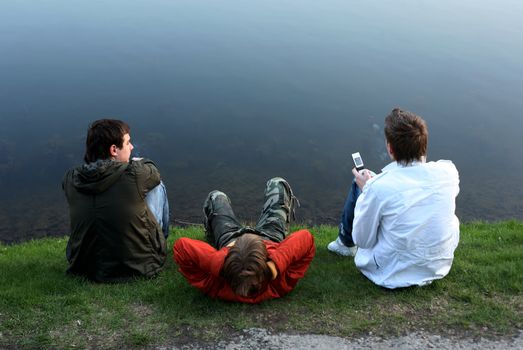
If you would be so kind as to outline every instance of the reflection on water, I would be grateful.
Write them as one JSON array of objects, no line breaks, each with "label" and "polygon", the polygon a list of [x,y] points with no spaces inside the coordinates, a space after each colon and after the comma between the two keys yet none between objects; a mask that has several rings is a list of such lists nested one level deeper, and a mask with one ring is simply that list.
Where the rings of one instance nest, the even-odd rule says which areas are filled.
[{"label": "reflection on water", "polygon": [[350,182],[350,153],[360,151],[369,169],[378,170],[388,163],[383,134],[383,118],[393,107],[400,106],[421,114],[429,124],[429,160],[453,159],[461,174],[461,192],[458,198],[458,215],[462,220],[522,218],[523,186],[518,178],[523,169],[518,140],[523,129],[523,99],[523,25],[520,19],[523,3],[514,0],[462,2],[449,1],[427,2],[407,0],[391,3],[337,1],[326,3],[306,0],[295,4],[269,0],[257,3],[172,1],[115,1],[102,9],[94,1],[81,4],[56,1],[1,2],[0,8],[0,150],[0,241],[11,241],[68,233],[67,209],[60,183],[65,170],[82,162],[85,132],[90,121],[104,117],[118,117],[130,123],[136,155],[153,158],[163,174],[175,220],[200,222],[201,205],[208,192],[218,188],[229,194],[239,218],[254,222],[261,210],[264,182],[274,176],[287,177],[303,206],[296,213],[303,224],[336,223]]}]

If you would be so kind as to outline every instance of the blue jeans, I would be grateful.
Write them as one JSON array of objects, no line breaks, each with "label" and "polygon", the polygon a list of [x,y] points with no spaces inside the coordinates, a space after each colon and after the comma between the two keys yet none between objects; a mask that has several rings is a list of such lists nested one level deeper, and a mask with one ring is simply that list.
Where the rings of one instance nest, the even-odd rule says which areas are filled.
[{"label": "blue jeans", "polygon": [[153,214],[162,229],[163,233],[166,239],[169,234],[169,205],[165,186],[163,182],[159,182],[161,183],[148,192],[145,199],[147,205],[150,210]]},{"label": "blue jeans", "polygon": [[343,244],[349,247],[355,246],[352,236],[352,230],[354,218],[354,213],[356,202],[361,192],[360,188],[359,188],[356,183],[353,179],[344,207],[341,219],[339,226],[339,237]]}]

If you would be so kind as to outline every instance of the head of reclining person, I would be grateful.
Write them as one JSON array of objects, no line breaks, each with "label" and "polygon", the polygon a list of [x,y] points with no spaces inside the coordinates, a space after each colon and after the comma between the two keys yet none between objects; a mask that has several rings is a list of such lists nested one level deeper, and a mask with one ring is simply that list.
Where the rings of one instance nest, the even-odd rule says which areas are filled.
[{"label": "head of reclining person", "polygon": [[272,274],[271,270],[267,264],[268,258],[268,254],[264,243],[260,236],[253,234],[244,234],[237,239],[234,244],[230,247],[221,272],[223,277],[230,285],[234,293],[242,297],[251,298],[263,293],[267,288],[272,278]]}]

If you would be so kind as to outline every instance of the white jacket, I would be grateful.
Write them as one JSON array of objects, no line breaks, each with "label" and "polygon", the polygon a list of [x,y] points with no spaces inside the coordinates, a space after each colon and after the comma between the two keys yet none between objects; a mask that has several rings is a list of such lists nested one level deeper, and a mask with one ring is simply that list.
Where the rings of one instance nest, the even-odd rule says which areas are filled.
[{"label": "white jacket", "polygon": [[414,285],[425,285],[448,274],[452,264],[454,253],[459,241],[459,221],[455,214],[455,199],[459,192],[459,177],[457,169],[451,161],[441,161],[425,163],[416,162],[406,167],[394,162],[385,167],[381,173],[368,181],[356,203],[352,235],[355,243],[359,248],[355,257],[355,263],[362,273],[376,284],[388,288],[404,287]]}]

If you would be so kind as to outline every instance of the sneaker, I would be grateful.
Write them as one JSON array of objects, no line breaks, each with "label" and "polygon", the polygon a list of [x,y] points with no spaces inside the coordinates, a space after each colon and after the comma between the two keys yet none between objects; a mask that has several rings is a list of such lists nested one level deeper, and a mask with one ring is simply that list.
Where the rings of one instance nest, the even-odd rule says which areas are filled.
[{"label": "sneaker", "polygon": [[327,249],[332,252],[339,255],[348,257],[351,256],[355,256],[357,251],[357,246],[348,247],[342,243],[339,237],[335,240],[328,244]]},{"label": "sneaker", "polygon": [[295,211],[296,207],[300,207],[300,203],[298,199],[294,194],[290,185],[287,181],[282,178],[278,178],[281,182],[285,189],[286,189],[288,198],[289,198],[289,213],[290,215],[289,220],[289,224],[291,220],[296,221],[296,216]]},{"label": "sneaker", "polygon": [[[285,210],[286,214],[285,220],[288,227],[292,221],[296,222],[295,207],[300,207],[300,203],[294,194],[290,185],[286,180],[280,177],[274,177],[267,182],[267,186],[265,192],[265,204],[262,212],[265,213],[271,211],[278,211],[281,209]],[[276,195],[278,199],[271,198]],[[279,198],[282,194],[283,198]]]},{"label": "sneaker", "polygon": [[[230,205],[231,201],[226,194],[218,190],[214,190],[209,193],[204,203],[203,208],[203,223],[205,230],[206,234],[211,235],[212,233],[211,221],[213,216],[215,215],[215,210],[214,205],[216,200],[226,200]],[[219,196],[224,198],[218,199]]]}]

